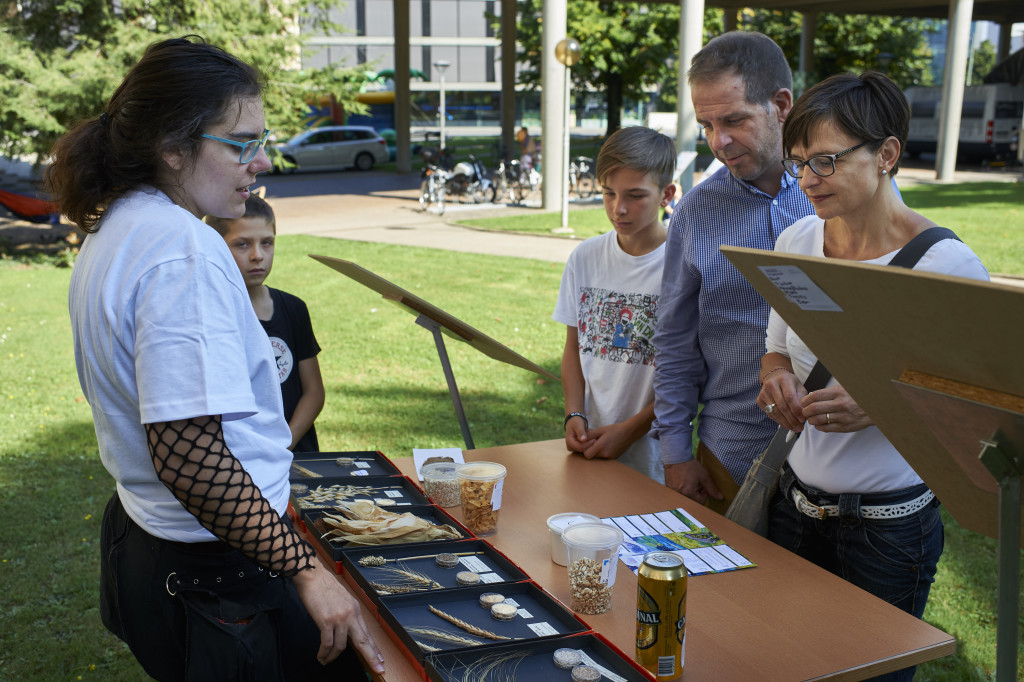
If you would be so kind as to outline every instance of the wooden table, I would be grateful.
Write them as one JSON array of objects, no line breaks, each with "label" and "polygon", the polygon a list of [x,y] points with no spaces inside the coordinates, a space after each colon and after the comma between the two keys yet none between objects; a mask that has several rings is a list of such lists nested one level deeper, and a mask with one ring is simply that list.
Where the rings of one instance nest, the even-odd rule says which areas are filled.
[{"label": "wooden table", "polygon": [[[569,604],[567,569],[552,562],[546,518],[558,512],[585,512],[604,517],[654,512],[683,507],[758,567],[689,578],[684,680],[714,681],[755,680],[859,680],[954,653],[954,638],[811,564],[616,461],[590,460],[568,454],[562,439],[466,451],[466,460],[496,461],[507,466],[497,534],[485,538],[564,604]],[[619,563],[611,612],[581,618],[629,656],[634,652],[636,592],[636,576]],[[403,655],[374,622],[370,626],[385,656],[388,682],[419,679]],[[394,461],[403,473],[416,480],[412,458]],[[461,521],[460,509],[446,510]]]}]

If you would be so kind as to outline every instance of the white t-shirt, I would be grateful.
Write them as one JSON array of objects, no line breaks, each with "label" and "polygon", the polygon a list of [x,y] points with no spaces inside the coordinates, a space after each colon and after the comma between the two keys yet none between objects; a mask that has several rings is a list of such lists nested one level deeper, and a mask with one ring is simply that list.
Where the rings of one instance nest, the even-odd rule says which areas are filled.
[{"label": "white t-shirt", "polygon": [[[580,358],[585,384],[585,410],[591,428],[621,422],[633,416],[653,401],[654,349],[652,340],[657,320],[657,304],[660,297],[665,248],[664,243],[648,254],[633,256],[624,252],[618,244],[616,232],[612,231],[582,242],[571,254],[565,268],[553,317],[555,321],[577,328]],[[665,482],[659,442],[646,434],[620,456],[619,461],[660,482]]]},{"label": "white t-shirt", "polygon": [[[793,447],[788,460],[799,479],[810,487],[836,494],[848,492],[870,493],[897,490],[919,484],[922,480],[876,426],[871,426],[860,431],[849,433],[824,433],[813,427],[805,428]],[[914,269],[973,279],[988,280],[989,274],[979,259],[967,245],[948,238],[932,246],[920,259]],[[791,359],[796,376],[803,383],[818,359],[773,309],[770,315],[766,336],[766,351],[784,354]],[[823,257],[824,221],[813,214],[797,222],[782,232],[777,241],[775,251]],[[886,266],[898,251],[894,251],[878,258],[862,262]],[[837,383],[833,377],[829,385]]]},{"label": "white t-shirt", "polygon": [[97,232],[87,237],[74,266],[68,295],[79,380],[92,410],[101,459],[117,483],[118,493],[130,517],[153,536],[191,543],[214,539],[157,478],[143,424],[222,414],[225,442],[279,515],[287,506],[290,432],[284,418],[276,365],[269,341],[252,308],[242,277],[223,239],[215,231],[155,189],[143,187],[114,202],[105,215]]}]

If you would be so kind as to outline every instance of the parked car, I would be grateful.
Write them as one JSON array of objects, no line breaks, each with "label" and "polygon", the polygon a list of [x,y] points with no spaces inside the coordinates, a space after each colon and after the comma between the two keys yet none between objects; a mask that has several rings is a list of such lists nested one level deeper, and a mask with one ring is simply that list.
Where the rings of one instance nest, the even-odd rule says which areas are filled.
[{"label": "parked car", "polygon": [[389,155],[385,139],[372,128],[361,126],[329,126],[306,130],[294,136],[286,143],[273,146],[274,155],[279,155],[287,163],[274,165],[275,171],[288,173],[298,170],[330,170],[354,167],[360,170],[370,170],[375,164],[388,161]]}]

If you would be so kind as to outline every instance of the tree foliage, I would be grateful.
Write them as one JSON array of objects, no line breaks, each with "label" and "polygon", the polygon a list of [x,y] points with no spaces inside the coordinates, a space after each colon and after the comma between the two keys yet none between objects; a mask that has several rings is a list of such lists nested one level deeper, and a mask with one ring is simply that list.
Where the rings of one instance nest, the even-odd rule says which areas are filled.
[{"label": "tree foliage", "polygon": [[996,49],[992,42],[986,39],[977,48],[974,52],[971,64],[971,71],[968,75],[968,84],[981,84],[990,71],[996,66]]},{"label": "tree foliage", "polygon": [[[931,21],[913,18],[867,15],[822,13],[817,16],[814,46],[815,70],[797,77],[798,85],[809,86],[833,74],[845,72],[859,73],[869,69],[884,72],[903,88],[915,85],[928,85],[932,83],[931,66],[932,54],[924,36],[935,30]],[[798,74],[803,14],[790,11],[746,10],[741,14],[740,25],[742,29],[760,31],[771,37],[781,46],[789,61],[794,74]]]},{"label": "tree foliage", "polygon": [[[609,132],[619,125],[623,98],[655,102],[659,108],[674,109],[677,94],[679,11],[678,5],[568,0],[567,34],[579,40],[582,48],[582,60],[571,69],[576,92],[590,90],[605,93]],[[807,74],[798,73],[802,13],[743,9],[739,19],[740,30],[758,30],[773,38],[786,53],[798,85],[808,86],[834,73],[874,70],[885,72],[902,87],[931,83],[931,53],[924,36],[935,29],[927,20],[896,17],[832,14],[818,14],[815,47],[815,70]],[[532,88],[540,87],[542,0],[530,0],[521,3],[518,24],[519,61],[527,66],[520,74],[520,82]],[[706,9],[703,30],[705,42],[722,32],[724,24],[722,9]]]},{"label": "tree foliage", "polygon": [[[678,43],[679,7],[671,4],[645,4],[625,2],[594,2],[590,0],[569,0],[567,16],[567,35],[578,39],[582,49],[581,59],[571,70],[574,90],[597,89],[605,93],[608,109],[608,130],[612,131],[620,126],[623,99],[645,100],[668,80],[675,78],[673,66]],[[542,0],[529,0],[519,4],[518,39],[520,47],[519,60],[527,66],[520,74],[520,82],[532,88],[539,88],[541,79]]]},{"label": "tree foliage", "polygon": [[308,108],[307,102],[319,95],[332,94],[350,111],[361,110],[354,98],[364,78],[361,72],[336,65],[320,69],[300,69],[303,40],[298,24],[319,30],[339,29],[328,21],[328,13],[338,0],[314,0],[304,3],[260,0],[119,0],[23,0],[16,9],[10,9],[0,28],[0,155],[37,154],[43,159],[55,140],[78,121],[97,116],[127,71],[137,61],[149,44],[169,37],[197,34],[260,68],[269,80],[264,102],[269,126],[280,134],[298,131]]}]

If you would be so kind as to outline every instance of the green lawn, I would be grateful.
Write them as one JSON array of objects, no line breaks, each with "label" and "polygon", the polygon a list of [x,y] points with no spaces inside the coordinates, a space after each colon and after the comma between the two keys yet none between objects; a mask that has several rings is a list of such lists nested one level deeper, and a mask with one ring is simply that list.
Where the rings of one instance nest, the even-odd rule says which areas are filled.
[{"label": "green lawn", "polygon": [[[146,678],[125,648],[101,627],[97,607],[99,520],[114,484],[99,463],[90,414],[76,377],[66,301],[69,269],[0,260],[0,459],[0,585],[0,680],[140,680]],[[562,266],[546,262],[285,235],[279,239],[272,284],[306,299],[323,352],[320,357],[327,390],[327,405],[317,424],[324,450],[379,449],[392,458],[409,456],[413,447],[458,447],[463,444],[431,338],[406,312],[387,305],[369,290],[306,257],[310,252],[352,260],[439,305],[557,375],[565,330],[550,319]],[[925,619],[959,639],[958,654],[920,668],[918,680],[990,680],[995,660],[995,542],[959,528],[947,518],[947,545]],[[560,437],[561,433],[561,385],[484,357],[464,344],[450,342],[448,349],[477,447]],[[1021,194],[972,186],[957,202],[974,201],[981,191],[1004,207],[973,206],[977,220],[969,220],[964,208],[948,208],[941,201],[927,210],[951,216],[942,222],[960,231],[988,263],[1006,263],[993,270],[1024,272],[1011,255],[1024,243],[1011,221],[994,226],[1000,215],[1019,206]],[[810,626],[827,628],[808,615]]]}]

